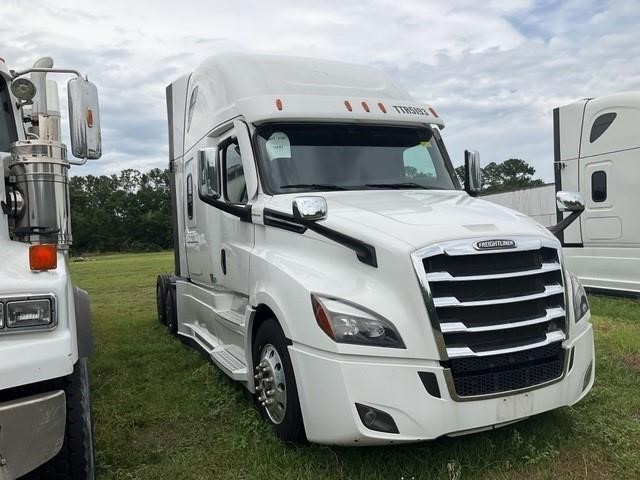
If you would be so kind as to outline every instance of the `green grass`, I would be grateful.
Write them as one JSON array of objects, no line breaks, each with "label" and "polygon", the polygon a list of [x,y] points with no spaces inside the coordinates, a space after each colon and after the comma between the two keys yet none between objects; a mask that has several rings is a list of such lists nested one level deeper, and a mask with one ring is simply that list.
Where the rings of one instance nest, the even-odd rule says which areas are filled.
[{"label": "green grass", "polygon": [[597,360],[595,389],[575,407],[550,412],[502,429],[454,439],[447,438],[415,445],[371,448],[337,448],[314,445],[293,446],[280,443],[257,413],[244,389],[226,378],[206,358],[170,336],[155,318],[155,274],[172,269],[172,255],[165,253],[107,256],[71,264],[75,282],[91,294],[96,350],[92,363],[93,405],[99,475],[105,479],[399,479],[471,479],[640,478],[640,302],[592,296],[591,300],[596,336]]}]

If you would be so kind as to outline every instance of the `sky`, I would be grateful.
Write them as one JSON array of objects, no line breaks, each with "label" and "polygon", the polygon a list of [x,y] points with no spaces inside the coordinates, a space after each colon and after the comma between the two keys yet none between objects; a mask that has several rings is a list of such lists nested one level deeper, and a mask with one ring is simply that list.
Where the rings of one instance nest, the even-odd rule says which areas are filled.
[{"label": "sky", "polygon": [[[417,99],[434,106],[445,122],[444,139],[454,165],[462,164],[464,149],[479,150],[483,164],[521,157],[535,167],[540,178],[553,181],[552,109],[579,99],[640,89],[640,0],[570,0],[566,1],[494,0],[477,1],[467,0],[324,0],[239,0],[231,1],[63,0],[0,0],[0,56],[14,69],[28,67],[40,56],[53,56],[56,66],[80,69],[99,88],[103,143],[103,158],[82,167],[72,167],[71,174],[113,174],[127,167],[142,170],[167,166],[168,158],[165,87],[176,78],[190,71],[211,54],[233,51],[308,56],[370,65],[388,72]],[[67,79],[59,76],[61,88]]]}]

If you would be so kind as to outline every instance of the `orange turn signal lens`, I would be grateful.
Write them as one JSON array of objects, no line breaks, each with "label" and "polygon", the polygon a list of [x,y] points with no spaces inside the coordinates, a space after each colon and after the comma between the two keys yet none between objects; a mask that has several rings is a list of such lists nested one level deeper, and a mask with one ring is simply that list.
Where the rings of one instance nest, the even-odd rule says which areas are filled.
[{"label": "orange turn signal lens", "polygon": [[317,322],[321,329],[331,338],[335,340],[335,335],[327,312],[319,300],[316,296],[312,294],[311,297],[313,312]]},{"label": "orange turn signal lens", "polygon": [[31,245],[29,248],[29,257],[30,269],[33,271],[40,271],[56,269],[57,267],[57,249],[56,245],[46,244],[40,245]]}]

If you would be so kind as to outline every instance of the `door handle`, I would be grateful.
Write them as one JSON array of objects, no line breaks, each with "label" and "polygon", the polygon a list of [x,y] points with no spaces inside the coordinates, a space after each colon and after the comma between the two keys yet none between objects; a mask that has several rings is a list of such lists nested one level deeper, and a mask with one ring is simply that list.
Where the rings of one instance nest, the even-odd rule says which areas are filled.
[{"label": "door handle", "polygon": [[222,249],[221,252],[221,266],[223,274],[226,275],[226,253],[225,249]]}]

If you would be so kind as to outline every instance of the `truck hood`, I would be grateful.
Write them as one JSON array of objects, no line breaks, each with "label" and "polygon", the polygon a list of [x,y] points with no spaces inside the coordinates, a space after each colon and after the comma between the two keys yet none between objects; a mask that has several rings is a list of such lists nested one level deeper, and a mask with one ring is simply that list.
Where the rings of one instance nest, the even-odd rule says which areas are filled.
[{"label": "truck hood", "polygon": [[[380,191],[365,190],[361,191],[306,193],[324,197],[328,205],[328,217],[322,224],[375,245],[383,243],[405,244],[413,250],[437,242],[455,239],[479,237],[497,238],[505,236],[528,235],[554,239],[553,235],[544,227],[523,214],[489,202],[471,197],[463,191],[423,190],[402,190]],[[267,206],[290,214],[292,201],[297,195],[273,196]]]}]

